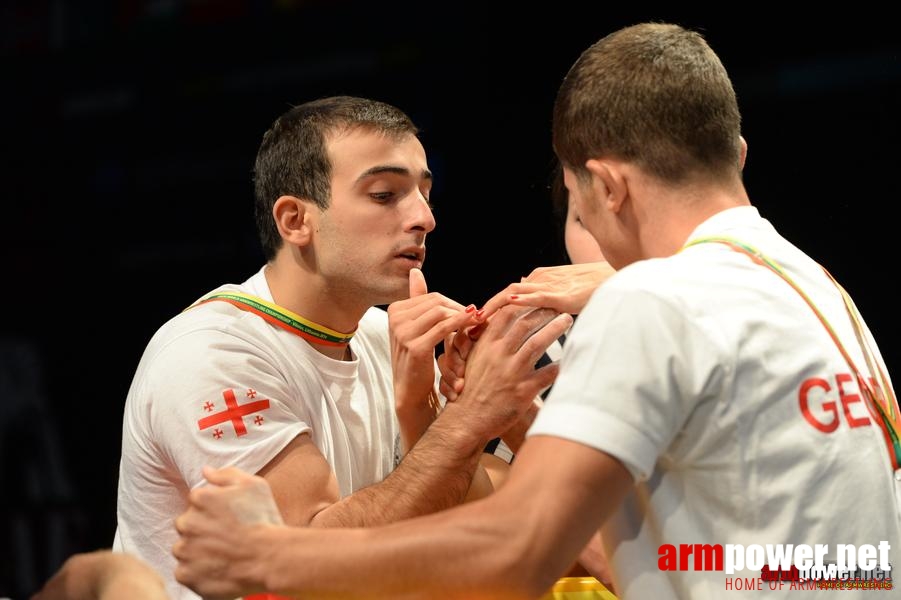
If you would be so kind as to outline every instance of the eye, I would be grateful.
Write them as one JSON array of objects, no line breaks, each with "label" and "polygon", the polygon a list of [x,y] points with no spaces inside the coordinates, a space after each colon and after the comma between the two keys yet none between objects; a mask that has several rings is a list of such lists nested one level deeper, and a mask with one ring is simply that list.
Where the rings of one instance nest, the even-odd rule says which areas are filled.
[{"label": "eye", "polygon": [[390,191],[383,192],[372,192],[368,195],[375,200],[381,202],[385,202],[389,201],[394,197],[394,193]]}]

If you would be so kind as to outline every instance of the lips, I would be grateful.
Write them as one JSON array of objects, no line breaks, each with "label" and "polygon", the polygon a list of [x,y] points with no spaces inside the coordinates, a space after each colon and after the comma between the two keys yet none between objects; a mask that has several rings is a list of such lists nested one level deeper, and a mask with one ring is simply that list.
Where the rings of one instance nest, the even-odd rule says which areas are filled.
[{"label": "lips", "polygon": [[424,261],[425,255],[425,247],[411,247],[403,249],[394,256],[405,259],[420,263]]}]

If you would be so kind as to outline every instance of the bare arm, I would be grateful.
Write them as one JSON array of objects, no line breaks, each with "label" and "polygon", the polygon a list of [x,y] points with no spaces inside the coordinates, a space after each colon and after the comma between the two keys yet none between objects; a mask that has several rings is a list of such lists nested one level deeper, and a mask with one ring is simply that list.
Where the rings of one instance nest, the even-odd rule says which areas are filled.
[{"label": "bare arm", "polygon": [[135,557],[127,554],[113,552],[106,549],[72,555],[32,598],[32,600],[114,600],[125,598],[136,600],[167,600],[168,598],[162,578],[150,567]]},{"label": "bare arm", "polygon": [[605,585],[609,590],[615,594],[617,593],[611,570],[601,535],[600,531],[596,531],[592,536],[588,544],[584,547],[579,556],[578,563],[571,572],[574,574],[584,572],[594,577]]},{"label": "bare arm", "polygon": [[360,490],[342,499],[335,474],[308,434],[300,434],[278,456],[259,472],[269,483],[284,520],[287,524],[333,527],[372,526],[437,511],[462,502],[470,487],[484,440],[477,430],[466,430],[451,415],[434,423],[435,434],[421,441],[404,458],[399,466],[383,481]]},{"label": "bare arm", "polygon": [[[349,529],[318,530],[243,524],[235,518],[222,498],[228,487],[213,490],[220,493],[193,505],[176,523],[181,537],[174,550],[179,562],[175,578],[205,596],[224,598],[266,589],[276,593],[314,598],[348,594],[361,598],[537,598],[575,561],[583,547],[631,486],[631,475],[618,461],[608,455],[578,443],[547,436],[535,436],[525,444],[504,487],[486,499],[427,516],[369,530]],[[226,577],[209,572],[210,556],[221,567]]]}]

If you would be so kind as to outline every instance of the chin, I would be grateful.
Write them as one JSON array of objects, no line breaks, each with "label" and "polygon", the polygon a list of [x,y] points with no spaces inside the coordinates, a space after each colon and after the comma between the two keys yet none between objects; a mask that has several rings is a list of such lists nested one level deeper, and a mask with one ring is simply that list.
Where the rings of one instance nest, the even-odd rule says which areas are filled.
[{"label": "chin", "polygon": [[376,291],[374,295],[377,299],[376,305],[386,305],[400,300],[409,299],[409,284],[405,281],[403,287],[389,290],[382,290]]}]

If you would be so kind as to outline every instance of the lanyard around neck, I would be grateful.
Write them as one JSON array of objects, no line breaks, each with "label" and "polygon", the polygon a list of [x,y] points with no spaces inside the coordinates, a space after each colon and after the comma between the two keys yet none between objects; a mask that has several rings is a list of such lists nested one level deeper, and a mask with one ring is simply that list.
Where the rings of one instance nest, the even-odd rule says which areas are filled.
[{"label": "lanyard around neck", "polygon": [[225,301],[242,310],[256,314],[271,324],[286,330],[316,344],[331,346],[346,346],[354,336],[355,331],[347,334],[336,331],[314,322],[275,304],[255,296],[239,292],[230,291],[210,294],[191,306],[194,307],[212,301]]},{"label": "lanyard around neck", "polygon": [[868,340],[863,331],[862,320],[856,307],[844,288],[839,284],[824,267],[823,270],[840,292],[866,362],[872,377],[868,379],[862,375],[833,328],[822,313],[808,296],[780,265],[754,248],[737,240],[726,237],[706,237],[693,240],[684,246],[683,249],[700,243],[718,243],[725,244],[733,250],[747,255],[756,263],[769,269],[778,275],[800,295],[815,314],[828,333],[857,379],[860,390],[866,401],[871,415],[880,427],[889,450],[890,459],[895,470],[901,465],[901,416],[896,398],[887,376],[877,360]]}]

